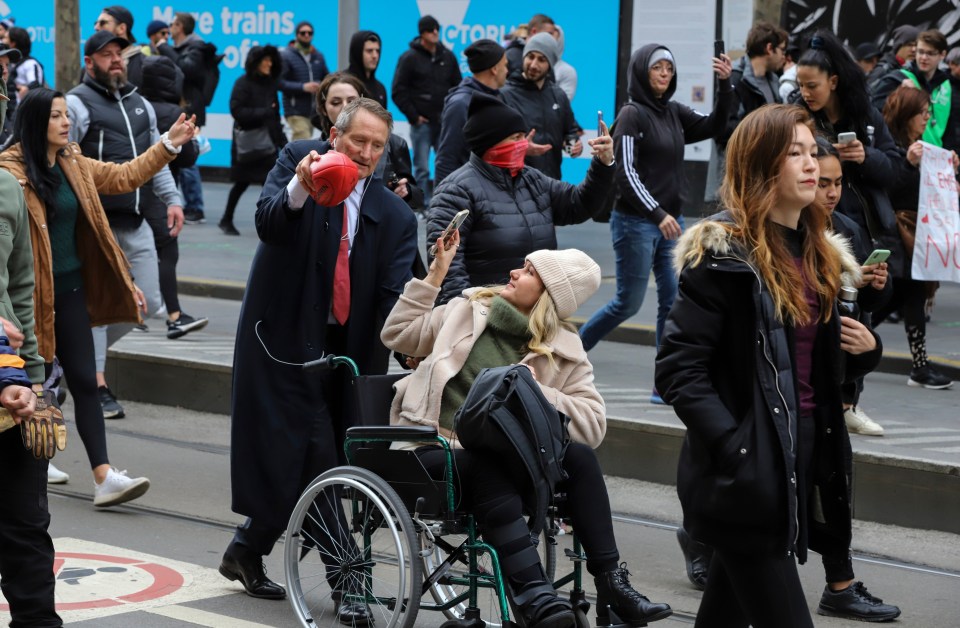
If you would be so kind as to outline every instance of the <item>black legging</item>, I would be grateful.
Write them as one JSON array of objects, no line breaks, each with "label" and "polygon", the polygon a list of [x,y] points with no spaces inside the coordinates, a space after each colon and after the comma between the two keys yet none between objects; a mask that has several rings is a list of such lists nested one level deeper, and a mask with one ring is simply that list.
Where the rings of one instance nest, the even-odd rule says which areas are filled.
[{"label": "black legging", "polygon": [[54,296],[56,353],[61,363],[68,386],[74,400],[76,425],[92,468],[109,463],[106,441],[103,411],[99,401],[91,326],[83,288],[58,293]]},{"label": "black legging", "polygon": [[228,194],[227,204],[221,222],[232,222],[237,204],[238,204],[239,200],[251,183],[239,181],[234,183]]},{"label": "black legging", "polygon": [[[593,450],[585,444],[571,442],[562,461],[569,478],[556,486],[557,490],[567,493],[566,507],[587,555],[587,570],[595,575],[616,569],[619,559],[614,533],[608,495],[598,460]],[[456,494],[459,508],[473,513],[482,529],[496,529],[523,519],[522,502],[517,483],[497,458],[487,453],[460,449],[453,451]],[[443,450],[436,447],[420,448],[417,452],[427,471],[439,478],[447,461]],[[501,555],[508,556],[520,551],[532,543],[527,535],[506,547],[495,547]]]},{"label": "black legging", "polygon": [[873,327],[879,326],[891,313],[899,311],[903,321],[912,357],[913,368],[921,368],[927,365],[926,336],[926,314],[924,310],[927,298],[927,282],[904,278],[895,278],[893,284],[893,290],[891,298],[884,308],[874,312],[872,317]]}]

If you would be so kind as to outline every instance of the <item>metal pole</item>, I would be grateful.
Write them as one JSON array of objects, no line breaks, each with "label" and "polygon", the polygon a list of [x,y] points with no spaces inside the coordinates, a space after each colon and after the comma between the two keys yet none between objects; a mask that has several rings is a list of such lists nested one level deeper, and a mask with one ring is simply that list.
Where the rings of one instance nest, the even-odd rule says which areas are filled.
[{"label": "metal pole", "polygon": [[338,0],[338,52],[337,67],[344,69],[349,65],[349,45],[351,36],[359,29],[359,0]]},{"label": "metal pole", "polygon": [[76,86],[80,73],[80,41],[79,4],[78,0],[55,0],[55,61],[54,65],[56,78],[55,85],[57,90],[65,93]]}]

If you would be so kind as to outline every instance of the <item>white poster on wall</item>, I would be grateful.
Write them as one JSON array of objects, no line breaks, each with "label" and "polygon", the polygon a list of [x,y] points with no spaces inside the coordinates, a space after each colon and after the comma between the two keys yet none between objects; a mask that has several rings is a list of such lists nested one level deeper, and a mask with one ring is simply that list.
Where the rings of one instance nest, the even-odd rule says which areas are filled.
[{"label": "white poster on wall", "polygon": [[[709,114],[713,108],[714,75],[712,69],[713,43],[715,39],[716,11],[715,3],[702,0],[673,0],[669,2],[653,2],[637,0],[634,4],[632,32],[632,52],[650,43],[661,44],[671,50],[676,61],[677,87],[672,99],[685,104],[702,113]],[[686,145],[685,161],[707,161],[710,155],[712,140]]]}]

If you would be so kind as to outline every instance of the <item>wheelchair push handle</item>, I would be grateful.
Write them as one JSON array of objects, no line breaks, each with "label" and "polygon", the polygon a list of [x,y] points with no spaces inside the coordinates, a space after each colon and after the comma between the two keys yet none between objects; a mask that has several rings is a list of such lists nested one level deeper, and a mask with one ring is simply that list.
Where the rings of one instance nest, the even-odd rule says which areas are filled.
[{"label": "wheelchair push handle", "polygon": [[311,372],[321,370],[334,370],[339,367],[346,367],[350,372],[351,376],[355,378],[359,376],[359,371],[357,365],[351,358],[344,356],[337,356],[332,354],[328,354],[318,359],[306,362],[302,366],[303,372]]}]

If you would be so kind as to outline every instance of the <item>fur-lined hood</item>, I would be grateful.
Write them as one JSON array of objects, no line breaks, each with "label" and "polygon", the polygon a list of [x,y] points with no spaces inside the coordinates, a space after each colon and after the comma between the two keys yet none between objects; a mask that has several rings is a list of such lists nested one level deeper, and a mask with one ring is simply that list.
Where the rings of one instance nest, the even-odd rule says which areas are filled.
[{"label": "fur-lined hood", "polygon": [[[740,243],[732,238],[729,227],[732,223],[721,214],[703,220],[686,230],[679,239],[674,251],[674,266],[678,275],[685,266],[695,266],[702,262],[705,256],[733,257],[754,268],[752,261]],[[860,266],[853,254],[850,242],[843,236],[828,229],[827,240],[840,257],[841,271],[841,285],[859,286],[861,275]]]}]

